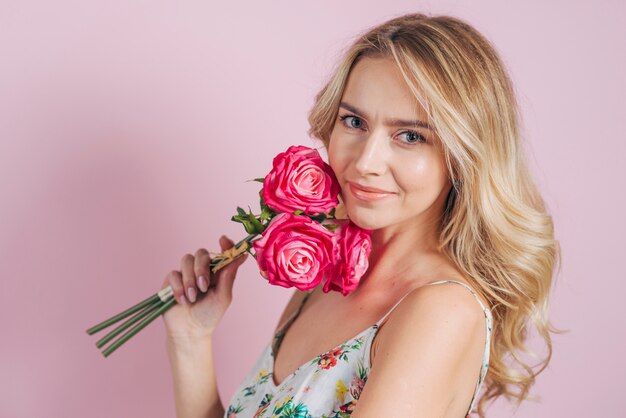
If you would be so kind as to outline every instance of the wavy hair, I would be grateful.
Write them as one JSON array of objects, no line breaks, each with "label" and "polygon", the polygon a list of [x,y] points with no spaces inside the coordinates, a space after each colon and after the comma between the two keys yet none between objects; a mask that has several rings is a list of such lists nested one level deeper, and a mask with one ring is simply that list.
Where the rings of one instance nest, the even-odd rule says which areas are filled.
[{"label": "wavy hair", "polygon": [[[509,400],[515,400],[517,409],[524,399],[537,399],[528,393],[537,375],[547,367],[552,355],[551,333],[564,332],[553,327],[548,318],[549,297],[557,265],[560,271],[561,252],[559,242],[555,239],[553,221],[527,167],[522,147],[521,118],[512,83],[500,58],[491,43],[468,23],[451,16],[428,16],[419,12],[396,17],[364,32],[348,48],[327,82],[317,95],[308,116],[310,137],[321,141],[327,151],[342,95],[352,68],[362,57],[389,58],[395,61],[412,93],[424,108],[441,141],[450,179],[453,184],[441,220],[439,234],[440,250],[451,259],[489,302],[494,320],[491,339],[489,369],[484,381],[485,391],[477,405],[479,417],[484,417],[485,402],[503,395]],[[542,358],[526,346],[530,321],[547,346],[547,355]],[[518,352],[523,352],[540,361],[534,366],[528,365]]]}]

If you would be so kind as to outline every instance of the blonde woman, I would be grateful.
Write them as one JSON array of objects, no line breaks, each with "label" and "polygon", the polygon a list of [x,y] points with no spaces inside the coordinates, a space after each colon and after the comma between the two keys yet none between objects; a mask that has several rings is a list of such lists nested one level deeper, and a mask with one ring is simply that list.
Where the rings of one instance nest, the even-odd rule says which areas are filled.
[{"label": "blonde woman", "polygon": [[[210,337],[231,300],[238,261],[215,275],[216,289],[207,290],[209,256],[205,249],[183,258],[180,271],[169,273],[162,286],[172,285],[180,304],[165,314],[178,417],[379,417],[450,418],[467,417],[477,405],[477,415],[484,417],[484,402],[502,395],[520,402],[527,398],[536,376],[548,364],[551,354],[550,324],[546,314],[554,272],[560,252],[552,221],[526,167],[522,149],[518,109],[512,84],[496,51],[484,37],[468,24],[454,17],[407,14],[388,21],[363,33],[350,47],[318,96],[309,115],[310,135],[322,143],[340,185],[343,214],[361,227],[373,230],[369,269],[356,290],[345,297],[337,292],[295,291],[280,320],[273,338],[225,406],[217,396]],[[524,349],[529,325],[533,325],[548,346],[548,354],[536,372],[515,353]],[[222,237],[222,250],[231,247],[234,242]]]}]

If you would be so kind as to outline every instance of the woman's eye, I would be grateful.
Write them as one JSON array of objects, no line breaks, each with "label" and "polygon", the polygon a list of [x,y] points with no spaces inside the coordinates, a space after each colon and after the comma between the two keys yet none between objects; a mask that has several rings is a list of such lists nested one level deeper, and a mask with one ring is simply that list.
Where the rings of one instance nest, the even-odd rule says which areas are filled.
[{"label": "woman's eye", "polygon": [[[400,133],[399,136],[406,135],[406,140],[401,140],[402,143],[409,145],[426,143],[427,142],[425,137],[416,131],[409,130]],[[352,115],[343,115],[338,117],[342,121],[343,125],[350,129],[362,129],[364,124],[360,118],[356,116]]]},{"label": "woman's eye", "polygon": [[424,143],[426,142],[426,138],[422,135],[419,133],[415,131],[405,131],[400,134],[401,135],[406,135],[406,143],[409,144],[413,144]]},{"label": "woman's eye", "polygon": [[[347,115],[342,115],[344,116],[340,116],[340,120],[342,121],[344,125],[346,125],[346,123],[349,128],[361,129],[363,124],[362,123],[361,119],[355,116]],[[350,122],[350,121],[346,122],[346,119],[350,119],[352,122],[357,121],[356,126],[355,124]]]}]

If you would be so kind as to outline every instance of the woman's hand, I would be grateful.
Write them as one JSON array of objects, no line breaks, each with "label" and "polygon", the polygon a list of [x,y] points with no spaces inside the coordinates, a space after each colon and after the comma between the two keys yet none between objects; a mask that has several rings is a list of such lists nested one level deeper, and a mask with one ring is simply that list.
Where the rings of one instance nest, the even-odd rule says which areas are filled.
[{"label": "woman's hand", "polygon": [[[238,268],[247,258],[248,254],[244,253],[229,264],[215,273],[210,273],[210,255],[206,249],[202,248],[196,251],[195,255],[187,254],[182,258],[180,271],[174,270],[167,275],[162,285],[161,290],[171,285],[177,304],[163,314],[168,339],[185,341],[210,338],[232,300],[232,289]],[[234,242],[223,235],[219,241],[222,252],[234,246]]]}]

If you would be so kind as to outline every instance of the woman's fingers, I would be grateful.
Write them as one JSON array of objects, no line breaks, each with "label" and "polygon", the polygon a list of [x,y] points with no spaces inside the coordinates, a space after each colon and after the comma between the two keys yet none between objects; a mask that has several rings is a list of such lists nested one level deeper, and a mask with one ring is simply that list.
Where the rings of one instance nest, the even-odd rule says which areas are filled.
[{"label": "woman's fingers", "polygon": [[163,288],[170,286],[173,291],[174,297],[179,304],[184,305],[188,302],[187,301],[184,295],[183,282],[182,275],[180,271],[173,270],[166,276]]},{"label": "woman's fingers", "polygon": [[232,299],[232,291],[237,272],[239,267],[244,263],[248,256],[247,252],[246,254],[241,255],[229,265],[225,267],[221,278],[220,279],[220,283],[218,283],[218,291],[226,300],[231,301]]},{"label": "woman's fingers", "polygon": [[[226,300],[230,302],[232,299],[232,290],[237,271],[239,267],[247,258],[247,253],[238,256],[237,258],[228,265],[223,268],[220,272],[221,273],[217,284],[216,285],[216,292]],[[224,235],[219,240],[222,251],[226,250],[234,246],[234,242]]]},{"label": "woman's fingers", "polygon": [[[204,293],[208,291],[211,278],[214,276],[210,269],[211,260],[209,252],[203,248],[199,248],[194,255],[186,254],[182,257],[180,271],[173,270],[169,273],[164,282],[162,287],[171,286],[176,300],[179,304],[194,303],[198,299],[199,291]],[[238,268],[247,258],[247,253],[239,256],[228,265],[220,269],[216,285],[216,292],[221,294],[229,302],[232,298],[232,288],[234,279]],[[218,240],[222,251],[228,250],[234,246],[234,242],[224,235]]]},{"label": "woman's fingers", "polygon": [[182,282],[183,282],[184,293],[189,301],[189,302],[194,303],[196,300],[197,293],[196,282],[196,278],[195,274],[194,267],[195,260],[193,255],[189,254],[185,254],[182,258],[181,263]]},{"label": "woman's fingers", "polygon": [[196,251],[195,256],[194,268],[195,274],[197,280],[196,283],[201,292],[207,292],[209,286],[210,272],[210,256],[208,250],[201,248]]},{"label": "woman's fingers", "polygon": [[232,248],[234,246],[234,242],[230,239],[224,235],[222,235],[219,240],[220,248],[221,246],[222,251]]}]

